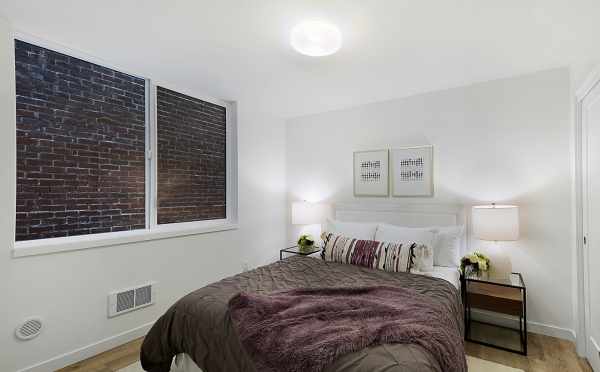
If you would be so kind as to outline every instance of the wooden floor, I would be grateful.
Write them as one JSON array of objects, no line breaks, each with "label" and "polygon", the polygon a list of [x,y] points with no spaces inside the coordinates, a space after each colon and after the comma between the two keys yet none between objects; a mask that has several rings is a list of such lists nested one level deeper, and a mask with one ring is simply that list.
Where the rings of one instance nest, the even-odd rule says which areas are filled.
[{"label": "wooden floor", "polygon": [[[527,357],[471,343],[466,344],[467,354],[476,357],[531,372],[593,372],[587,362],[576,355],[575,348],[572,342],[535,334],[529,334],[529,352]],[[129,343],[70,366],[63,368],[58,372],[112,372],[131,364],[138,360],[142,339],[140,338]]]},{"label": "wooden floor", "polygon": [[593,372],[586,360],[579,357],[576,353],[574,343],[564,340],[547,336],[529,333],[528,340],[528,355],[524,356],[468,342],[466,345],[466,351],[468,355],[526,371],[531,372]]},{"label": "wooden floor", "polygon": [[139,353],[143,338],[140,338],[83,361],[73,364],[58,371],[60,372],[113,372],[125,367],[139,360]]}]

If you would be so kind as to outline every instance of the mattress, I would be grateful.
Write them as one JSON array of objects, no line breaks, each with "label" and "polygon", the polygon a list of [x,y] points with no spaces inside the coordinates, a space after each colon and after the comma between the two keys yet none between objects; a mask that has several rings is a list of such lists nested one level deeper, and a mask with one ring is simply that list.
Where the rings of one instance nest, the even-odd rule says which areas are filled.
[{"label": "mattress", "polygon": [[443,279],[449,282],[455,286],[459,291],[461,287],[460,278],[460,273],[458,268],[454,267],[434,266],[433,271],[427,272],[422,272],[413,270],[412,273],[422,275]]}]

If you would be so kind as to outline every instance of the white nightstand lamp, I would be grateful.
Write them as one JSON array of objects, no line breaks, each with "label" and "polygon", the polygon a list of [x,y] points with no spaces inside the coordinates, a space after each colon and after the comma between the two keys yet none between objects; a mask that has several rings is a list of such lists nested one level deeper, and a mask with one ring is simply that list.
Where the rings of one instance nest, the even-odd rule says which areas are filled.
[{"label": "white nightstand lamp", "polygon": [[[474,206],[472,209],[472,224],[474,237],[480,240],[489,241],[515,241],[519,239],[519,210],[518,206],[510,205],[502,205],[490,204],[492,205]],[[484,252],[490,259],[490,275],[497,278],[507,277],[512,271],[512,265],[508,256],[502,253],[497,245],[488,249]]]},{"label": "white nightstand lamp", "polygon": [[292,203],[292,224],[297,225],[304,225],[319,224],[323,223],[330,213],[331,209],[328,204],[320,203],[312,203],[305,201],[300,202],[296,202]]},{"label": "white nightstand lamp", "polygon": [[291,215],[293,225],[319,225],[318,227],[316,226],[307,227],[300,233],[307,233],[312,235],[318,241],[320,233],[320,227],[332,213],[331,205],[323,203],[312,203],[305,201],[297,202],[292,203]]}]

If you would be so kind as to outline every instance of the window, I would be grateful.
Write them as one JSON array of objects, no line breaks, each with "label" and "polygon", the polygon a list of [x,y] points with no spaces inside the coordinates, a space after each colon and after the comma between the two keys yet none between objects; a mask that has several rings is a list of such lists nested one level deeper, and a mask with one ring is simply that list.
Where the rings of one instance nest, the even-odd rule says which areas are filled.
[{"label": "window", "polygon": [[226,172],[226,108],[178,93],[159,86],[157,90],[157,113],[158,209],[157,214],[158,224],[204,220],[221,219],[226,218],[226,186],[225,182]]},{"label": "window", "polygon": [[16,240],[29,240],[145,228],[145,80],[128,75],[17,40],[15,44],[17,149],[17,191]]},{"label": "window", "polygon": [[100,234],[103,238],[116,236],[125,231],[147,234],[175,231],[184,225],[187,230],[235,223],[235,164],[232,160],[235,146],[228,103],[216,100],[202,100],[153,84],[151,80],[138,77],[15,39],[17,171],[16,219],[15,240],[20,243],[46,242],[48,238],[68,239],[73,236]]}]

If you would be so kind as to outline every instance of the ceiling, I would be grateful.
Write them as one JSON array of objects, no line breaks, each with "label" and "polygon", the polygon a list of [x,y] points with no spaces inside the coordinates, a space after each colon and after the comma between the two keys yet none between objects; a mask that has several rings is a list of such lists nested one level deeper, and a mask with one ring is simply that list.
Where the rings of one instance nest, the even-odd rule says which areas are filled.
[{"label": "ceiling", "polygon": [[[285,117],[297,116],[410,95],[577,63],[600,55],[600,0],[436,0],[137,0],[51,0],[0,0],[0,14],[12,22],[17,29],[85,52],[137,73],[167,82],[174,88],[180,87],[214,97],[236,100],[262,111]],[[324,19],[337,24],[344,36],[344,46],[333,56],[314,58],[301,55],[292,50],[288,41],[290,28],[298,22],[310,18]]]}]

